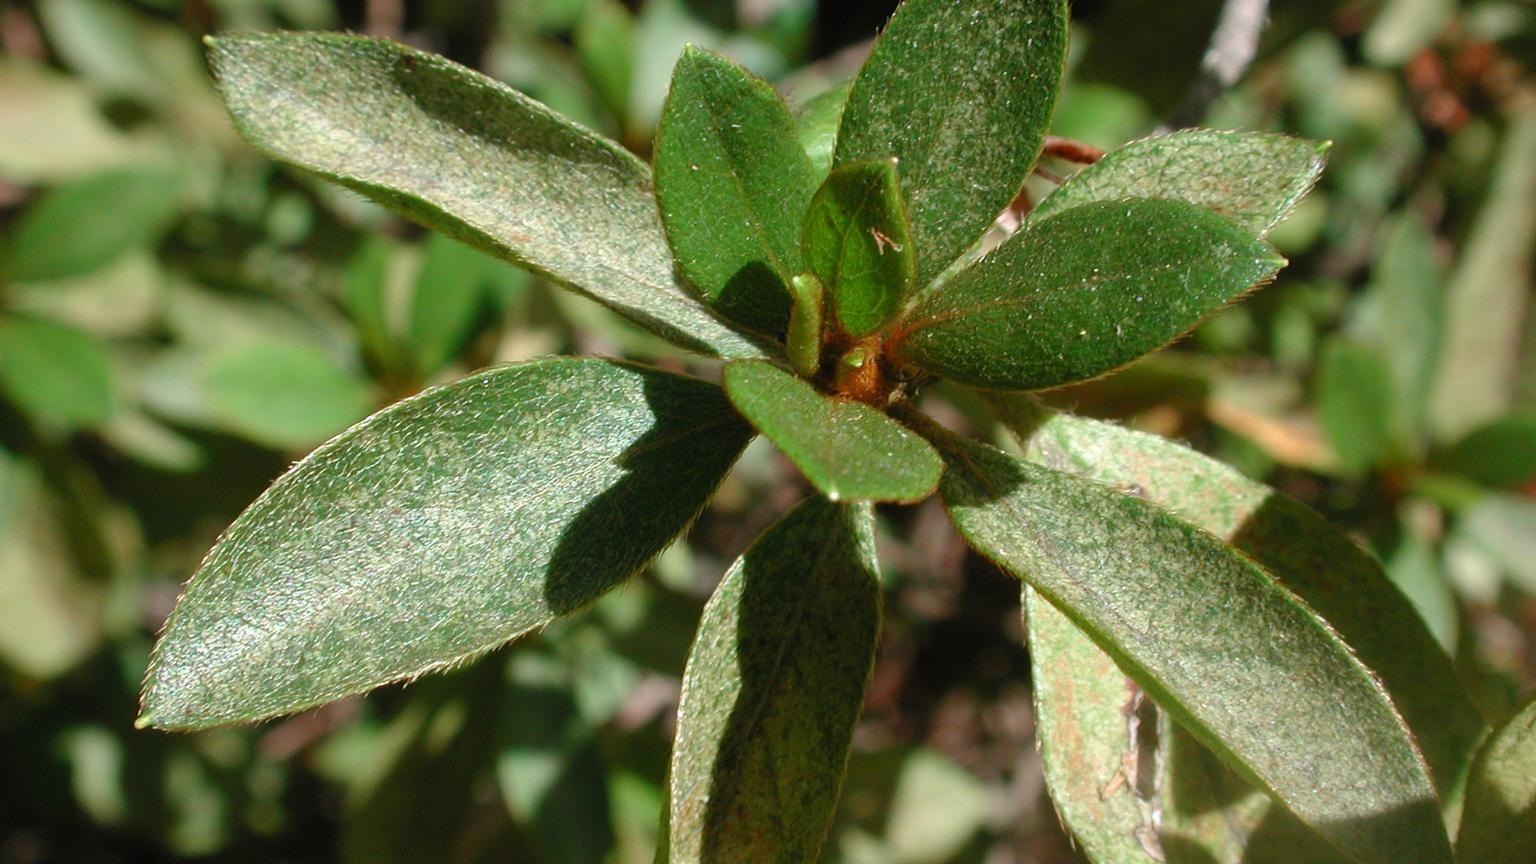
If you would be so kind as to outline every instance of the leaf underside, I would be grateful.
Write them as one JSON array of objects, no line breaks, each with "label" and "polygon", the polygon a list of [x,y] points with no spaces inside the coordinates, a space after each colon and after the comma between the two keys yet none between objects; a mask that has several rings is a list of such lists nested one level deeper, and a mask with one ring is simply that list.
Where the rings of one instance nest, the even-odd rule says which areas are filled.
[{"label": "leaf underside", "polygon": [[[1330,622],[1363,662],[1379,676],[1423,751],[1450,820],[1454,820],[1468,764],[1487,728],[1460,685],[1454,668],[1418,615],[1370,555],[1305,507],[1222,463],[1167,440],[1098,421],[1047,412],[1017,395],[994,394],[991,399],[1004,423],[1039,463],[1135,492],[1230,543],[1271,572],[1284,585]],[[1181,730],[1173,729],[1163,764],[1162,836],[1165,842],[1236,848],[1267,843],[1292,845],[1289,860],[1326,860],[1317,849],[1306,850],[1287,814],[1230,772]],[[1036,698],[1050,703],[1052,687],[1110,687],[1070,677],[1089,677],[1094,649],[1061,649],[1072,661],[1059,678],[1036,675]],[[1084,707],[1083,700],[1056,700],[1075,709],[1074,724],[1124,730],[1118,706]],[[1030,602],[1032,656],[1041,651],[1034,643],[1035,618],[1061,614]],[[1042,754],[1058,748],[1042,734]],[[1107,673],[1116,684],[1122,680],[1118,670]],[[1063,749],[1071,746],[1065,738],[1053,743]],[[1064,647],[1078,644],[1063,636]],[[1040,717],[1043,729],[1052,720]]]},{"label": "leaf underside", "polygon": [[695,518],[751,435],[716,387],[694,379],[604,360],[561,358],[498,368],[431,390],[384,410],[321,447],[278,480],[227,529],[193,577],[157,645],[145,686],[141,725],[192,728],[255,720],[301,709],[440,668],[497,646],[590,602],[649,562]]},{"label": "leaf underside", "polygon": [[872,666],[880,627],[880,595],[871,510],[867,505],[836,505],[812,497],[767,531],[729,570],[707,606],[685,671],[670,778],[668,861],[678,864],[815,861],[835,808],[854,728]]},{"label": "leaf underside", "polygon": [[1148,500],[1224,540],[1255,561],[1324,618],[1381,679],[1419,743],[1444,799],[1456,799],[1472,756],[1488,729],[1465,691],[1451,661],[1409,601],[1393,583],[1373,556],[1306,506],[1212,458],[1166,439],[1103,422],[1064,414],[1043,415],[1020,396],[998,394],[992,400],[1005,424],[1040,464],[1121,488],[1135,490]]},{"label": "leaf underside", "polygon": [[1316,181],[1322,169],[1327,145],[1279,134],[1226,132],[1196,129],[1133,141],[1107,154],[1095,164],[1082,170],[1041,201],[1029,215],[1029,222],[1039,222],[1090,202],[1133,198],[1168,198],[1211,209],[1263,237],[1286,217]]},{"label": "leaf underside", "polygon": [[925,424],[948,464],[939,490],[959,531],[976,549],[1039,591],[1097,643],[1165,709],[1252,781],[1259,783],[1333,844],[1367,862],[1450,861],[1449,846],[1426,767],[1384,690],[1327,625],[1256,565],[1211,535],[1182,522],[1137,497],[1023,461]]},{"label": "leaf underside", "polygon": [[649,169],[623,148],[502,84],[442,58],[383,40],[336,34],[233,35],[210,40],[210,58],[235,124],[246,138],[272,156],[342,184],[406,216],[468,244],[540,272],[597,300],[634,322],[692,351],[729,357],[763,356],[763,348],[730,328],[674,278],[672,261],[655,207]]}]

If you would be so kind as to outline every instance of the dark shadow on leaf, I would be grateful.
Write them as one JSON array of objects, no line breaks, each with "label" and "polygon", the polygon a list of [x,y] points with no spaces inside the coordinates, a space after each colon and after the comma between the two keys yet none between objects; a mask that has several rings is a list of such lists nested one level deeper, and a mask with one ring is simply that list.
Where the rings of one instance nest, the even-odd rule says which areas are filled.
[{"label": "dark shadow on leaf", "polygon": [[716,750],[702,827],[702,861],[723,864],[745,861],[814,862],[831,822],[878,637],[880,590],[873,574],[855,568],[847,515],[825,500],[813,499],[796,508],[745,553],[739,591],[735,659],[740,688],[719,708],[731,711]]},{"label": "dark shadow on leaf", "polygon": [[1304,861],[1313,864],[1347,864],[1348,859],[1335,852],[1326,842],[1278,805],[1271,803],[1257,825],[1249,824],[1245,810],[1224,811],[1252,796],[1264,795],[1224,765],[1217,756],[1170,719],[1170,738],[1165,758],[1164,823],[1167,828],[1162,841],[1169,864],[1204,864],[1216,860],[1200,845],[1178,835],[1184,820],[1199,817],[1219,819],[1235,837],[1249,836],[1243,861],[1252,864],[1276,861]]},{"label": "dark shadow on leaf", "polygon": [[1166,864],[1221,864],[1220,860],[1198,843],[1189,839],[1164,833],[1160,840]]},{"label": "dark shadow on leaf", "polygon": [[658,373],[646,376],[645,395],[656,421],[652,428],[629,446],[616,460],[627,471],[619,481],[591,500],[565,529],[551,559],[544,587],[545,602],[555,614],[565,614],[586,605],[642,568],[683,532],[703,508],[753,433],[731,408],[719,388],[697,380]]},{"label": "dark shadow on leaf", "polygon": [[1169,740],[1167,744],[1164,793],[1170,808],[1191,816],[1205,814],[1231,806],[1258,791],[1224,765],[1219,758],[1170,718],[1168,722]]},{"label": "dark shadow on leaf", "polygon": [[781,339],[787,328],[791,302],[789,293],[779,275],[763,262],[754,261],[739,269],[728,281],[713,303],[725,317],[755,331]]},{"label": "dark shadow on leaf", "polygon": [[[1351,864],[1353,859],[1333,849],[1330,845],[1298,819],[1280,806],[1271,806],[1250,838],[1242,860],[1243,864],[1265,864],[1276,861],[1304,861],[1310,864]],[[1415,818],[1405,811],[1372,817],[1387,822],[1397,821],[1406,823]],[[1430,818],[1439,818],[1437,810]]]},{"label": "dark shadow on leaf", "polygon": [[[505,108],[506,95],[491,88],[465,87],[459,71],[443,65],[440,59],[405,55],[397,60],[390,72],[395,84],[425,116],[480,139],[496,150],[550,151],[552,142],[559,142],[558,156],[574,172],[599,176],[613,172],[618,156],[598,139],[571,135],[564,120],[554,115],[519,112],[511,115]],[[690,351],[713,356],[717,351],[697,337],[632,306],[621,304],[546,269],[526,257],[530,237],[497,237],[422,198],[432,192],[428,188],[407,195],[365,182],[337,178],[343,184],[391,209],[481,251],[522,266],[612,308],[636,324]],[[700,313],[727,322],[701,301]],[[743,338],[767,350],[770,345],[749,335]]]}]

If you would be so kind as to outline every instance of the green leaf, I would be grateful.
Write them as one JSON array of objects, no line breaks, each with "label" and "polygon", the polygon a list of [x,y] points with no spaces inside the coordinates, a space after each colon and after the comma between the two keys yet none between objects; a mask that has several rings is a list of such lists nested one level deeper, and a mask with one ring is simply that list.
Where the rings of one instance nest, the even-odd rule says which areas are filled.
[{"label": "green leaf", "polygon": [[317,450],[275,483],[227,529],[188,585],[156,648],[145,687],[140,726],[195,728],[271,717],[453,665],[577,609],[630,576],[667,546],[699,511],[750,436],[716,387],[692,379],[602,360],[561,358],[493,369],[431,390],[382,411]]},{"label": "green leaf", "polygon": [[[1445,652],[1454,653],[1459,642],[1461,623],[1457,599],[1447,580],[1440,549],[1443,524],[1435,505],[1427,500],[1406,502],[1398,508],[1399,535],[1395,547],[1383,563],[1386,574],[1413,606],[1429,631]],[[1432,768],[1438,772],[1437,761],[1426,752]],[[1421,749],[1429,751],[1428,743],[1421,734]],[[1442,787],[1442,802],[1452,797]],[[1401,705],[1400,697],[1393,697]]]},{"label": "green leaf", "polygon": [[764,361],[739,361],[726,365],[723,384],[731,402],[755,427],[778,446],[817,489],[833,501],[883,501],[914,502],[927,497],[936,489],[943,466],[938,455],[922,438],[867,404],[822,394],[805,381]]},{"label": "green leaf", "polygon": [[1462,864],[1506,864],[1512,862],[1536,860],[1536,788],[1536,698],[1531,698],[1491,735],[1474,763],[1468,789],[1465,813],[1457,843],[1458,861]]},{"label": "green leaf", "polygon": [[1135,496],[1008,456],[985,445],[960,438],[929,422],[924,431],[947,460],[940,491],[954,523],[970,544],[1061,609],[1168,712],[1251,781],[1258,783],[1337,847],[1365,862],[1450,861],[1449,845],[1424,761],[1382,686],[1326,623],[1258,566],[1218,539]]},{"label": "green leaf", "polygon": [[1147,850],[1157,848],[1158,830],[1153,801],[1143,801],[1137,794],[1137,758],[1139,737],[1133,737],[1133,687],[1114,662],[1066,616],[1026,585],[1024,596],[1036,724],[1036,739],[1053,807],[1091,861],[1121,864],[1162,861]]},{"label": "green leaf", "polygon": [[1507,575],[1511,582],[1529,594],[1536,596],[1536,503],[1522,496],[1507,494],[1488,494],[1477,499],[1462,515],[1459,526],[1460,533],[1481,548]]},{"label": "green leaf", "polygon": [[68,428],[97,425],[106,421],[113,412],[113,373],[111,359],[102,343],[81,332],[49,321],[12,316],[0,318],[0,390],[22,410],[40,421]]},{"label": "green leaf", "polygon": [[1159,730],[1162,760],[1161,785],[1161,845],[1169,864],[1203,864],[1210,861],[1248,861],[1269,864],[1356,864],[1358,859],[1334,849],[1293,815],[1235,773],[1185,729],[1165,719]]},{"label": "green leaf", "polygon": [[338,366],[330,356],[303,343],[277,342],[255,342],[217,353],[209,362],[202,382],[213,418],[223,427],[257,442],[280,449],[313,446],[366,416],[375,403],[375,393],[366,381]]},{"label": "green leaf", "polygon": [[1005,424],[1027,449],[1030,457],[1048,466],[1133,492],[1235,546],[1321,615],[1380,679],[1415,736],[1449,810],[1456,807],[1471,758],[1487,727],[1463,688],[1453,664],[1410,603],[1393,585],[1378,561],[1346,535],[1307,507],[1221,462],[1166,439],[1106,423],[1063,414],[1046,414],[1019,396],[998,396],[992,400]]},{"label": "green leaf", "polygon": [[831,821],[878,641],[881,612],[872,512],[867,506],[842,506],[814,497],[797,507],[761,536],[729,570],[706,607],[685,671],[670,777],[668,860],[676,864],[707,862],[814,862]]},{"label": "green leaf", "polygon": [[451,237],[535,270],[600,301],[632,321],[691,350],[725,356],[761,356],[762,349],[730,329],[676,281],[644,164],[615,144],[505,86],[444,59],[381,40],[334,34],[282,34],[221,37],[210,41],[210,57],[236,125],[247,138],[272,156],[331,179]]},{"label": "green leaf", "polygon": [[[1103,651],[1068,618],[1026,584],[1024,590],[1039,748],[1053,805],[1091,860],[1119,864],[1166,861],[1181,864],[1214,861],[1262,861],[1268,864],[1346,864],[1350,862],[1264,794],[1240,778],[1177,724],[1138,712],[1135,686]],[[1151,760],[1145,744],[1155,733],[1158,743],[1158,756]]]},{"label": "green leaf", "polygon": [[1060,85],[1066,53],[1067,3],[1063,0],[908,0],[896,10],[849,92],[835,153],[835,164],[895,158],[903,173],[902,185],[916,246],[918,285],[924,285],[975,244],[1022,187],[1037,158]]},{"label": "green leaf", "polygon": [[1319,359],[1315,389],[1316,406],[1321,424],[1334,445],[1341,467],[1350,472],[1363,472],[1387,456],[1392,445],[1392,422],[1396,405],[1390,372],[1379,352],[1368,346],[1337,337],[1329,342]]},{"label": "green leaf", "polygon": [[802,146],[811,161],[816,177],[825,177],[831,169],[839,128],[852,84],[851,80],[828,88],[815,95],[796,108],[795,113],[797,132]]},{"label": "green leaf", "polygon": [[909,311],[890,340],[891,350],[908,363],[963,384],[996,389],[1040,389],[1103,375],[1171,342],[1213,312],[1274,275],[1285,262],[1244,227],[1188,203],[1167,200],[1129,199],[1085,204],[1042,223],[1027,225],[991,254],[961,272]]},{"label": "green leaf", "polygon": [[45,681],[61,676],[98,650],[102,639],[104,581],[99,573],[82,572],[77,552],[80,542],[77,530],[57,514],[66,509],[35,464],[13,457],[8,450],[0,449],[0,662],[20,680]]},{"label": "green leaf", "polygon": [[1536,412],[1527,411],[1508,415],[1475,429],[1435,458],[1434,464],[1437,468],[1456,472],[1489,486],[1500,488],[1514,488],[1536,478]]},{"label": "green leaf", "polygon": [[391,265],[396,247],[379,235],[370,235],[362,241],[344,265],[342,276],[341,302],[355,328],[358,340],[376,365],[387,373],[398,373],[401,349],[394,334],[391,311]]},{"label": "green leaf", "polygon": [[8,269],[10,279],[20,282],[74,277],[99,268],[133,248],[154,243],[178,213],[183,179],[180,172],[166,167],[144,166],[111,170],[68,183],[47,192],[21,216],[12,234],[13,242]]},{"label": "green leaf", "polygon": [[1188,130],[1132,142],[1110,152],[1092,166],[1085,168],[1040,202],[1028,217],[1031,222],[1041,221],[1087,203],[1128,198],[1159,198],[1183,201],[1215,211],[1262,236],[1278,225],[1313,186],[1322,170],[1328,145],[1278,134],[1221,132],[1209,130]]},{"label": "green leaf", "polygon": [[1392,429],[1396,440],[1417,450],[1422,446],[1429,398],[1441,352],[1444,327],[1444,272],[1436,250],[1436,238],[1418,217],[1406,214],[1384,227],[1366,291],[1349,322],[1349,332],[1378,349],[1389,373],[1393,390]]},{"label": "green leaf", "polygon": [[125,134],[99,111],[92,93],[79,78],[60,73],[37,61],[13,51],[0,56],[0,102],[6,109],[0,112],[0,140],[7,143],[0,151],[0,176],[11,182],[26,185],[65,181],[90,172],[156,157],[163,143],[149,136]]},{"label": "green leaf", "polygon": [[117,257],[111,263],[80,276],[66,279],[13,284],[5,289],[5,307],[13,314],[23,314],[52,320],[103,338],[144,336],[161,324],[168,284],[167,274],[151,251],[140,248]]},{"label": "green leaf", "polygon": [[788,107],[770,85],[721,55],[689,46],[678,60],[656,138],[655,166],[658,204],[668,240],[680,268],[691,284],[729,317],[763,333],[782,336],[789,314],[788,279],[800,270],[798,242],[801,222],[816,185],[811,164],[797,141]]},{"label": "green leaf", "polygon": [[188,32],[144,15],[131,4],[114,3],[109,0],[43,0],[36,9],[55,56],[96,88],[115,97],[125,97],[157,108],[178,100],[179,121],[195,116],[188,104],[210,96],[198,51]]},{"label": "green leaf", "polygon": [[811,201],[803,229],[803,253],[807,268],[818,277],[830,293],[838,322],[848,334],[858,339],[878,331],[900,311],[915,275],[915,254],[893,161],[845,163],[833,170]]},{"label": "green leaf", "polygon": [[1362,52],[1371,63],[1383,66],[1401,65],[1428,48],[1443,36],[1448,28],[1453,26],[1458,9],[1457,0],[1386,0],[1381,6],[1380,11],[1365,31],[1361,44]]},{"label": "green leaf", "polygon": [[584,4],[573,35],[574,45],[595,91],[608,109],[616,117],[623,118],[627,110],[634,65],[635,21],[629,9],[615,0],[590,0]]},{"label": "green leaf", "polygon": [[443,367],[462,349],[487,299],[491,268],[498,265],[476,250],[441,235],[434,235],[427,242],[412,296],[407,336],[415,351],[417,365],[421,374],[430,375]]},{"label": "green leaf", "polygon": [[1438,440],[1454,439],[1510,410],[1525,332],[1525,311],[1530,293],[1530,275],[1536,267],[1536,105],[1527,105],[1511,113],[1500,153],[1487,181],[1487,196],[1458,257],[1458,261],[1447,288],[1444,350],[1428,413]]}]

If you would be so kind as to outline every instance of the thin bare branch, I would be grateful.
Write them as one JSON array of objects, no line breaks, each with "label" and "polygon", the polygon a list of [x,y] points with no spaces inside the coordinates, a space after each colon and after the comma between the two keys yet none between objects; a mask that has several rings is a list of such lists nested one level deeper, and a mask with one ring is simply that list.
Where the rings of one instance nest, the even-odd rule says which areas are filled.
[{"label": "thin bare branch", "polygon": [[1159,131],[1165,132],[1198,124],[1216,100],[1238,81],[1256,56],[1260,37],[1267,20],[1268,0],[1226,0],[1219,17],[1207,50],[1202,60],[1200,76],[1191,87],[1182,105]]}]

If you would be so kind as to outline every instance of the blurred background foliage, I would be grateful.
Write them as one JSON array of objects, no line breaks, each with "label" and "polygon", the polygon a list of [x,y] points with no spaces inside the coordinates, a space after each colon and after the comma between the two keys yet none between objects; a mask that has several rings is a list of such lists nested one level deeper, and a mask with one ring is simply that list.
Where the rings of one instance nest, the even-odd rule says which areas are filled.
[{"label": "blurred background foliage", "polygon": [[[266,161],[235,136],[208,77],[198,39],[218,30],[341,28],[399,39],[473,65],[646,154],[673,61],[685,41],[720,49],[778,83],[798,106],[850,77],[894,2],[776,0],[9,0],[0,6],[0,759],[0,864],[54,861],[651,862],[681,665],[703,601],[729,560],[804,491],[772,448],[754,443],[701,522],[648,572],[585,613],[458,671],[260,726],[177,736],[132,729],[137,689],[153,635],[214,536],[290,462],[373,409],[477,367],[556,352],[624,355],[709,375],[710,369],[531,275],[403,223],[352,195]],[[1536,683],[1536,135],[1536,4],[1529,0],[1280,2],[1245,81],[1211,105],[1204,126],[1285,131],[1335,142],[1323,183],[1273,238],[1293,264],[1267,289],[1214,317],[1180,345],[1102,381],[1048,394],[1050,402],[1190,441],[1319,509],[1378,553],[1458,663],[1479,704],[1496,719]],[[863,864],[1076,861],[1045,797],[1037,758],[1017,586],[965,551],[932,503],[881,510],[889,619],[827,861]],[[1185,110],[1220,0],[1080,0],[1074,4],[1072,71],[1053,131],[1112,148]],[[996,436],[978,407],[942,387],[925,396],[928,409],[982,436]]]}]

